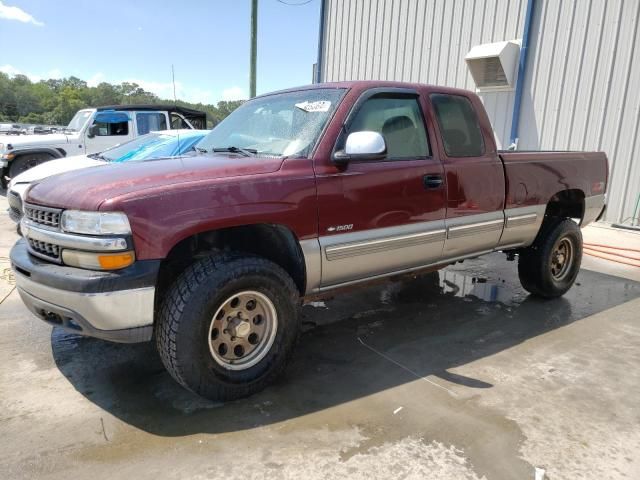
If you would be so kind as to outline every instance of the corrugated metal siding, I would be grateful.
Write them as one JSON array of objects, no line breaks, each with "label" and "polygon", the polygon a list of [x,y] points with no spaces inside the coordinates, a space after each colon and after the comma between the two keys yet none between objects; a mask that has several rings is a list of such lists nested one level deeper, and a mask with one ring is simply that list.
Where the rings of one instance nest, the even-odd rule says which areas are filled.
[{"label": "corrugated metal siding", "polygon": [[523,104],[522,148],[590,150],[603,150],[608,154],[610,162],[609,206],[606,219],[610,221],[622,221],[632,216],[636,199],[640,193],[640,173],[638,169],[638,121],[640,114],[640,98],[635,87],[640,84],[640,69],[635,52],[640,51],[640,40],[638,25],[640,14],[640,3],[636,0],[582,1],[539,2],[534,25],[536,48],[531,50],[537,64],[526,78],[525,91],[529,92],[529,100]]},{"label": "corrugated metal siding", "polygon": [[[631,216],[640,191],[640,130],[640,96],[637,91],[640,80],[640,62],[637,54],[640,50],[640,0],[575,0],[571,1],[537,0],[530,40],[529,58],[522,105],[519,149],[602,150],[609,155],[611,172],[607,221],[621,221]],[[476,44],[521,38],[527,0],[326,0],[326,25],[322,51],[322,80],[377,79],[404,80],[474,89],[474,83],[464,62],[464,55]],[[513,101],[513,92],[480,93],[493,124],[500,147],[508,147]]]},{"label": "corrugated metal siding", "polygon": [[[322,81],[335,81],[355,79],[373,79],[404,80],[474,89],[474,84],[463,58],[474,44],[520,38],[527,0],[459,0],[455,1],[435,0],[326,0],[326,15],[322,65]],[[494,125],[499,146],[508,146],[511,116],[504,114],[513,107],[513,93],[481,93]]]},{"label": "corrugated metal siding", "polygon": [[336,81],[354,79],[400,79],[473,88],[473,82],[464,62],[464,57],[473,44],[520,38],[526,0],[400,0],[326,0],[325,29],[322,65],[322,81]]}]

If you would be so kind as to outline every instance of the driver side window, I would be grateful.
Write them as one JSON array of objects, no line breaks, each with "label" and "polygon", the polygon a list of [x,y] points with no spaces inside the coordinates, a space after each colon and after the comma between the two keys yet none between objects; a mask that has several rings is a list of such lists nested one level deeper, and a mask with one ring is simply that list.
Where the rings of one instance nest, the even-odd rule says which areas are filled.
[{"label": "driver side window", "polygon": [[431,155],[430,154],[423,117],[417,98],[411,97],[380,97],[376,96],[365,101],[359,109],[349,127],[349,133],[364,131],[373,131],[379,133],[384,137],[387,148],[387,160],[425,158]]},{"label": "driver side window", "polygon": [[93,124],[95,128],[94,132],[96,136],[124,136],[128,135],[128,122],[108,123],[104,123],[95,121]]}]

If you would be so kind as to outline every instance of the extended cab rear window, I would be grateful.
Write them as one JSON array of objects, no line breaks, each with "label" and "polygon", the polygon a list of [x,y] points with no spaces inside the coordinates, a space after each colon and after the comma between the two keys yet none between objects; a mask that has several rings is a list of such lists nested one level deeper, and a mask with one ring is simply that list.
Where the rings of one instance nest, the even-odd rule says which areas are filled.
[{"label": "extended cab rear window", "polygon": [[430,95],[442,136],[446,154],[450,157],[469,157],[480,156],[484,154],[484,142],[477,115],[470,101],[465,96],[444,94],[434,94]]}]

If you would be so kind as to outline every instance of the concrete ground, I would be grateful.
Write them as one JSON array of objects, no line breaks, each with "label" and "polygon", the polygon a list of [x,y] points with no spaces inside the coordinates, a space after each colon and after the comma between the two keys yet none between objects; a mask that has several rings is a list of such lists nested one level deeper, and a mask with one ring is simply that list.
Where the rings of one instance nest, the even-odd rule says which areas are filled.
[{"label": "concrete ground", "polygon": [[[241,479],[253,478],[458,479],[535,479],[576,479],[640,478],[640,287],[640,269],[587,260],[575,286],[564,298],[543,302],[527,296],[518,283],[515,265],[498,253],[433,274],[373,287],[304,307],[304,333],[292,365],[282,381],[250,399],[222,405],[205,401],[181,389],[163,369],[150,345],[117,345],[64,333],[32,318],[13,289],[7,254],[16,236],[7,215],[0,214],[0,359],[0,479],[136,478]],[[5,212],[5,199],[1,197],[0,211]]]}]

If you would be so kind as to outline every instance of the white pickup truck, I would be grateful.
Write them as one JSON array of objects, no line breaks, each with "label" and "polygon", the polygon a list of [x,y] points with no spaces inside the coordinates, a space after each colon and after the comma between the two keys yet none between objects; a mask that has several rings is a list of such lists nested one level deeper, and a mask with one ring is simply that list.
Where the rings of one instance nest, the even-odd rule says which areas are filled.
[{"label": "white pickup truck", "polygon": [[101,152],[108,148],[152,131],[171,129],[206,129],[206,112],[169,105],[122,105],[83,109],[78,111],[62,133],[43,135],[34,135],[15,137],[0,136],[0,157],[1,179],[4,184],[7,176],[12,178],[29,169],[44,162],[62,157]]}]

